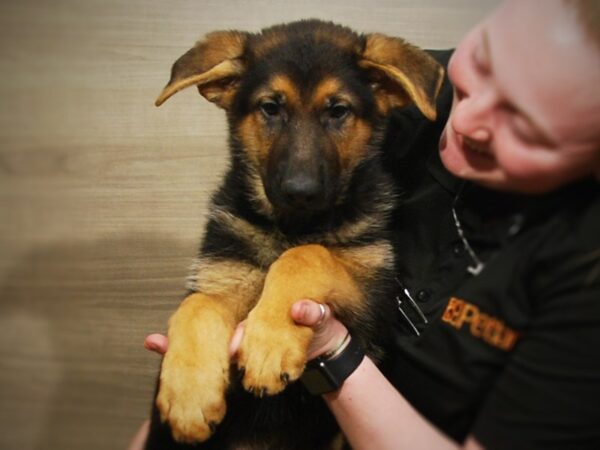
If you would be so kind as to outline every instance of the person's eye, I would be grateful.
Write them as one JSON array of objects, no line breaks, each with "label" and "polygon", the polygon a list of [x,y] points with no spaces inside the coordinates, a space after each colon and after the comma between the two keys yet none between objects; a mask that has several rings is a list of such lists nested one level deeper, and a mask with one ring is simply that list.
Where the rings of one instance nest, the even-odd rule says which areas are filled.
[{"label": "person's eye", "polygon": [[473,64],[477,71],[481,73],[488,73],[488,68],[481,60],[476,54],[474,51],[472,59],[473,63]]},{"label": "person's eye", "polygon": [[529,121],[519,114],[519,112],[513,109],[510,114],[511,115],[510,120],[511,127],[514,133],[519,140],[526,144],[543,144],[542,140],[539,135],[529,122]]}]

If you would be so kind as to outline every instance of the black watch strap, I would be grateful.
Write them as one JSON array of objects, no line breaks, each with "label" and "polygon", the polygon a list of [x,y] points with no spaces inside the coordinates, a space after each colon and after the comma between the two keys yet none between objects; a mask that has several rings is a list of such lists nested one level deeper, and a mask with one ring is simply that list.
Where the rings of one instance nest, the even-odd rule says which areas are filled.
[{"label": "black watch strap", "polygon": [[331,358],[318,357],[308,363],[304,372],[300,378],[303,384],[310,393],[314,395],[319,395],[337,390],[349,376],[353,373],[363,360],[365,354],[357,339],[351,339],[347,346],[338,354]]}]

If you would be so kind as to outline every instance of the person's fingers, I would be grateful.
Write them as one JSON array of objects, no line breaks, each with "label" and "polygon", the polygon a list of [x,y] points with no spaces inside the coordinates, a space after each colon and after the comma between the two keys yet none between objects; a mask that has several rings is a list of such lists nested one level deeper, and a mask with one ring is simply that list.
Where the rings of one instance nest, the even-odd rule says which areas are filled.
[{"label": "person's fingers", "polygon": [[144,347],[149,350],[157,353],[163,355],[165,354],[168,348],[168,341],[167,337],[161,334],[155,333],[147,336],[144,342]]},{"label": "person's fingers", "polygon": [[311,300],[300,300],[292,305],[291,313],[292,317],[296,323],[314,328],[316,329],[323,325],[331,316],[331,311],[328,305],[315,302]]},{"label": "person's fingers", "polygon": [[129,445],[128,450],[143,450],[149,433],[150,427],[150,420],[146,420],[139,429],[136,433]]},{"label": "person's fingers", "polygon": [[236,328],[232,337],[229,348],[229,353],[231,358],[235,358],[240,346],[243,336],[245,325],[245,321],[242,321]]}]

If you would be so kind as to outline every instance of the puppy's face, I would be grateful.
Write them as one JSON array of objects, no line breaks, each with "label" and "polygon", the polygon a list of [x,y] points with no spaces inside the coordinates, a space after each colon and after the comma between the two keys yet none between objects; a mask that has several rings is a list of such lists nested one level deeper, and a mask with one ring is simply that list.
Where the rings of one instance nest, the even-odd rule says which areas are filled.
[{"label": "puppy's face", "polygon": [[249,170],[254,196],[263,211],[292,215],[309,215],[328,210],[343,199],[355,169],[365,160],[376,155],[380,126],[391,108],[414,102],[429,119],[435,118],[435,97],[440,87],[443,71],[428,55],[401,40],[379,35],[359,35],[344,27],[318,21],[303,21],[269,28],[258,34],[234,32],[219,32],[211,34],[179,59],[173,67],[171,80],[157,101],[158,105],[183,87],[197,85],[202,95],[227,110],[235,157],[243,159]]},{"label": "puppy's face", "polygon": [[[374,127],[377,123],[374,96],[365,78],[356,66],[351,54],[345,54],[333,46],[311,46],[304,49],[304,56],[299,48],[289,43],[263,60],[266,64],[248,72],[248,81],[243,80],[231,110],[232,128],[253,167],[257,170],[269,201],[277,210],[296,215],[319,212],[333,206],[341,197],[354,169],[368,155]],[[304,68],[294,62],[303,57],[305,61]]]}]

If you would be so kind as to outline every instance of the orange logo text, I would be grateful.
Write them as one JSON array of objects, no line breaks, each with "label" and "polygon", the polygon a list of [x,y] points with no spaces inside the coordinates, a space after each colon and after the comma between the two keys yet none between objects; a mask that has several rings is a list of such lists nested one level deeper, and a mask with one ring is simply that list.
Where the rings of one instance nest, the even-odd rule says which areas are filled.
[{"label": "orange logo text", "polygon": [[460,330],[464,326],[468,326],[471,335],[484,341],[488,344],[506,351],[511,350],[515,344],[519,336],[518,332],[510,328],[502,321],[488,314],[481,312],[478,307],[464,300],[452,297],[449,302],[442,317],[443,321]]}]

